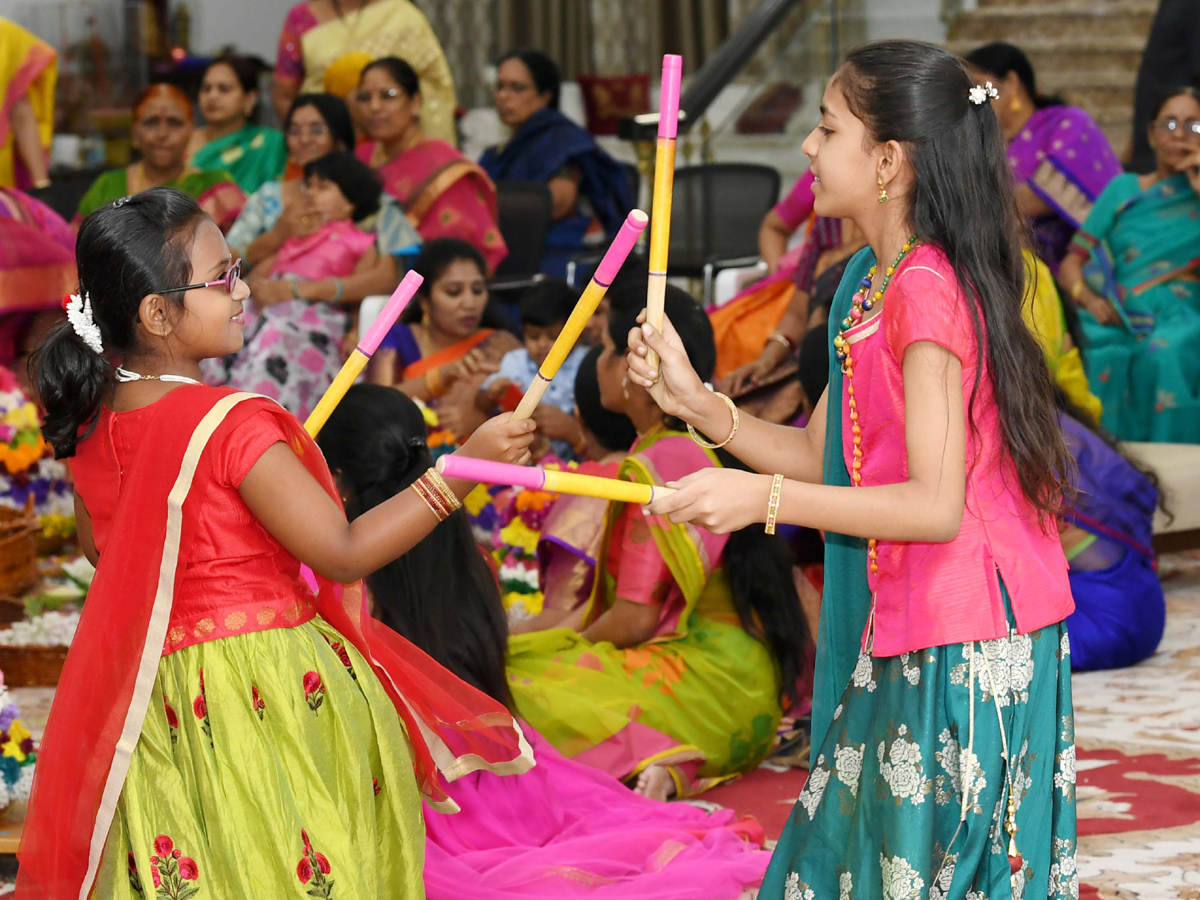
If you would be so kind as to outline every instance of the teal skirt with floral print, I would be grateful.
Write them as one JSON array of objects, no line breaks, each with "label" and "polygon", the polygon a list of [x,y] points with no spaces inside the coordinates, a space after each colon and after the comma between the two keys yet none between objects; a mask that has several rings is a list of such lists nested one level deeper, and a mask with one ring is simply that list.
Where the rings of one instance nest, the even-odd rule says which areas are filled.
[{"label": "teal skirt with floral print", "polygon": [[[1075,756],[1068,639],[1064,623],[1027,634],[968,644],[942,646],[886,659],[861,655],[770,865],[760,896],[764,900],[1021,900],[1078,900],[1075,861]],[[1010,874],[1006,820],[1010,786],[1016,811],[1019,869]]]},{"label": "teal skirt with floral print", "polygon": [[126,900],[237,900],[310,897],[361,900],[423,897],[424,827],[408,739],[393,705],[364,659],[320,618],[302,625],[239,635],[197,644],[165,656],[159,663],[155,689],[110,831],[93,897]]}]

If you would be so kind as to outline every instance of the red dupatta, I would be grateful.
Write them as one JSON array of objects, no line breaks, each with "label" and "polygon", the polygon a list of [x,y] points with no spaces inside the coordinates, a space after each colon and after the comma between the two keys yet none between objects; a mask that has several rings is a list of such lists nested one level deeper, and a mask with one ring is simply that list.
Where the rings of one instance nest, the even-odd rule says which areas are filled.
[{"label": "red dupatta", "polygon": [[[142,438],[147,447],[126,470],[111,535],[97,569],[61,679],[41,746],[20,851],[17,896],[21,900],[85,900],[91,890],[150,699],[166,636],[178,574],[186,569],[194,531],[204,511],[200,501],[213,474],[203,454],[251,416],[266,411],[278,417],[296,454],[336,502],[341,500],[320,450],[296,420],[272,400],[216,387],[178,387],[163,400],[171,409],[153,418]],[[525,771],[533,764],[532,752],[508,710],[455,677],[410,643],[369,616],[361,583],[343,586],[318,578],[317,609],[370,663],[396,707],[413,745],[415,777],[423,794],[436,809],[457,811],[437,776],[452,780],[480,768],[507,775]]]}]

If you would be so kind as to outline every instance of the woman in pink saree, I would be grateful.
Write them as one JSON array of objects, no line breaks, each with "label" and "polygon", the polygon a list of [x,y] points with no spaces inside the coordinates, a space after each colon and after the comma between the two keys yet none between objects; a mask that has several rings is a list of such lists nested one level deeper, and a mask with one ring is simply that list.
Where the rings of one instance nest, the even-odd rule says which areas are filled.
[{"label": "woman in pink saree", "polygon": [[[445,816],[426,806],[425,890],[429,900],[548,898],[707,900],[737,897],[761,878],[769,855],[759,850],[763,832],[753,819],[737,821],[732,811],[706,812],[693,806],[659,802],[634,793],[610,775],[562,755],[530,726],[521,724],[538,764],[518,777],[466,776],[448,787],[461,812]],[[367,578],[375,614],[475,687],[504,703],[512,704],[505,672],[505,619],[496,581],[475,545],[465,511],[457,511],[403,557]],[[415,403],[399,392],[376,384],[352,386],[320,435],[320,447],[337,477],[352,518],[404,491],[431,463],[422,415]]]},{"label": "woman in pink saree", "polygon": [[507,248],[497,226],[496,187],[482,169],[445,142],[426,137],[420,123],[421,97],[417,75],[408,63],[396,57],[383,57],[365,67],[360,78],[357,101],[371,140],[359,144],[355,153],[381,174],[385,189],[402,204],[410,222],[426,242],[442,237],[458,238],[472,244],[484,256],[490,274],[507,254]]}]

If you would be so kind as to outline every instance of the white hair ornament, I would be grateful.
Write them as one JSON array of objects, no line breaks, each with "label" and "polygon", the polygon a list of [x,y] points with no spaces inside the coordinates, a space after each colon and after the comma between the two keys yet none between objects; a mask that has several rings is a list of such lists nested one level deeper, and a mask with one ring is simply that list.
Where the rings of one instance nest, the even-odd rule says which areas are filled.
[{"label": "white hair ornament", "polygon": [[86,291],[82,295],[76,294],[71,294],[65,308],[69,322],[77,335],[89,348],[99,355],[103,353],[103,347],[100,329],[93,317],[90,296]]},{"label": "white hair ornament", "polygon": [[994,86],[992,82],[988,81],[983,85],[974,85],[969,91],[969,101],[975,105],[979,106],[990,100],[998,99],[999,93]]}]

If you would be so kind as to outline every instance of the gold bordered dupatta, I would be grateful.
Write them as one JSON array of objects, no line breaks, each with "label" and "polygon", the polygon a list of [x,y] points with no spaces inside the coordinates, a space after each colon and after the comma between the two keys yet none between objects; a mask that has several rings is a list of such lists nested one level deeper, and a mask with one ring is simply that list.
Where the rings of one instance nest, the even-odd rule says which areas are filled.
[{"label": "gold bordered dupatta", "polygon": [[[17,897],[33,899],[84,900],[91,889],[147,709],[164,644],[178,577],[188,563],[188,551],[203,509],[195,499],[214,476],[205,454],[254,414],[275,415],[296,454],[337,503],[341,501],[320,451],[295,418],[272,401],[255,395],[201,386],[175,389],[161,401],[165,410],[150,421],[141,439],[153,451],[140,454],[125,470],[113,528],[97,570],[62,677],[41,748],[20,853]],[[400,636],[369,617],[361,584],[342,586],[318,578],[317,611],[369,660],[397,709],[413,744],[415,776],[422,792],[437,809],[456,811],[437,774],[451,780],[481,768],[506,775],[527,770],[533,764],[532,752],[508,710],[457,679]]]}]

